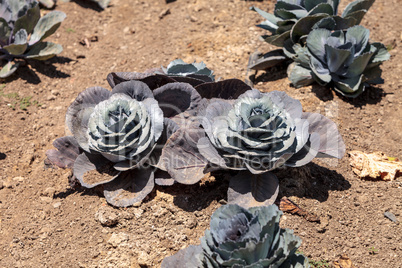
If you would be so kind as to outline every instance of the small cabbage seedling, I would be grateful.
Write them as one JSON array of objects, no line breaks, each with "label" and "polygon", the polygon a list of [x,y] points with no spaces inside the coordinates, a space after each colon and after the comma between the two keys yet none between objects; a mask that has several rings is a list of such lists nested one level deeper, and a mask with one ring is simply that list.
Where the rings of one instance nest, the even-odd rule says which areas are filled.
[{"label": "small cabbage seedling", "polygon": [[226,205],[217,209],[211,217],[210,230],[205,230],[205,236],[201,238],[201,245],[195,246],[193,245],[181,250],[174,255],[164,259],[161,268],[176,267],[201,268],[206,267],[256,267],[301,268],[310,267],[307,257],[301,254],[296,252],[301,243],[301,239],[293,234],[293,230],[279,228],[279,221],[282,214],[275,205],[246,209],[236,205]]},{"label": "small cabbage seedling", "polygon": [[352,26],[360,24],[363,17],[374,2],[374,0],[358,0],[348,4],[342,14],[338,16],[338,10],[339,0],[324,0],[320,1],[312,0],[278,0],[275,6],[273,14],[264,11],[256,7],[250,9],[257,12],[266,20],[257,26],[268,31],[272,34],[262,36],[263,40],[273,45],[284,48],[269,52],[260,57],[250,60],[249,69],[258,70],[264,70],[276,64],[285,60],[294,53],[292,49],[294,44],[304,44],[306,37],[313,29],[320,28],[325,28],[331,30],[339,30],[346,29]]},{"label": "small cabbage seedling", "polygon": [[215,81],[215,77],[212,70],[208,69],[204,62],[198,63],[195,62],[188,64],[179,58],[169,63],[167,67],[155,68],[147,70],[144,72],[122,72],[110,73],[107,78],[108,82],[112,87],[117,84],[123,81],[136,80],[147,83],[150,88],[153,89],[161,85],[174,82],[182,82],[191,84],[193,87],[201,84]]},{"label": "small cabbage seedling", "polygon": [[59,27],[61,23],[66,17],[65,13],[58,11],[53,11],[40,18],[39,3],[35,0],[16,1],[8,0],[0,0],[0,60],[6,63],[0,72],[0,78],[6,78],[18,69],[18,63],[13,64],[13,60],[17,58],[28,59],[46,60],[62,52],[61,45],[42,41],[46,38],[54,33]]},{"label": "small cabbage seedling", "polygon": [[356,97],[362,93],[368,84],[382,84],[380,64],[389,59],[390,55],[384,45],[380,43],[369,43],[369,30],[361,26],[355,26],[346,30],[332,31],[325,29],[315,29],[308,35],[305,48],[295,44],[296,55],[293,62],[289,67],[289,78],[295,87],[298,87],[310,84],[315,81],[322,85],[329,85],[341,94],[347,97]]}]

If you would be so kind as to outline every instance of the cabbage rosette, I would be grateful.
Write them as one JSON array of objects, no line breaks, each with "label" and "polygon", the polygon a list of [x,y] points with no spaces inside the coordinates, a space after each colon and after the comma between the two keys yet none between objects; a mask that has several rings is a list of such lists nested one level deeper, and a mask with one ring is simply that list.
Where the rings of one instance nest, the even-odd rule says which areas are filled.
[{"label": "cabbage rosette", "polygon": [[230,180],[228,195],[229,202],[239,204],[245,207],[272,204],[275,200],[278,193],[278,181],[276,177],[271,171],[282,166],[297,167],[307,164],[316,156],[332,157],[341,158],[345,151],[345,146],[334,122],[319,114],[302,112],[301,103],[282,92],[275,91],[264,94],[254,88],[241,95],[235,100],[211,99],[205,110],[201,124],[208,136],[198,141],[198,150],[210,163],[214,169],[235,170],[240,172]]},{"label": "cabbage rosette", "polygon": [[9,76],[17,70],[19,63],[12,63],[15,58],[46,60],[62,52],[62,46],[51,42],[44,42],[43,40],[51,35],[58,29],[62,22],[66,17],[65,13],[58,11],[52,11],[42,17],[40,14],[39,3],[35,0],[26,0],[22,1],[8,0],[0,0],[0,61],[7,62],[0,71],[0,78],[4,78]]},{"label": "cabbage rosette", "polygon": [[226,205],[217,209],[211,217],[210,230],[205,230],[205,236],[201,238],[201,245],[195,246],[193,245],[185,249],[181,250],[176,254],[163,260],[162,267],[189,267],[193,268],[198,267],[261,267],[296,268],[310,267],[308,260],[304,255],[295,252],[301,244],[301,239],[293,234],[292,230],[279,228],[279,221],[282,214],[275,205],[246,209],[236,205]]},{"label": "cabbage rosette", "polygon": [[185,170],[175,167],[175,147],[170,144],[178,143],[185,144],[187,136],[175,134],[178,130],[185,126],[185,116],[194,114],[201,99],[198,93],[189,84],[181,83],[171,83],[152,91],[145,83],[138,81],[127,81],[116,85],[112,91],[99,87],[92,87],[79,94],[66,112],[66,125],[73,135],[57,139],[54,144],[57,150],[51,150],[47,152],[48,159],[51,163],[63,168],[72,168],[75,177],[83,187],[90,188],[102,185],[107,201],[114,206],[125,207],[141,201],[153,190],[155,182],[162,185],[171,185],[174,181],[172,177],[180,177]]},{"label": "cabbage rosette", "polygon": [[249,65],[249,69],[258,70],[264,70],[293,57],[294,52],[292,46],[296,44],[304,45],[306,37],[313,29],[324,28],[331,30],[342,30],[359,24],[368,10],[374,2],[374,0],[357,0],[348,4],[340,16],[338,14],[339,0],[278,0],[275,6],[273,14],[267,12],[256,7],[250,9],[257,12],[266,20],[256,26],[268,31],[272,34],[262,36],[263,40],[273,45],[284,48],[271,51],[263,55],[258,54],[253,54],[250,58]]},{"label": "cabbage rosette", "polygon": [[295,46],[296,55],[295,63],[290,66],[289,71],[289,78],[296,88],[316,81],[322,85],[330,85],[338,92],[347,97],[356,97],[360,95],[369,84],[382,84],[380,64],[389,59],[390,55],[384,45],[380,43],[369,43],[369,30],[361,26],[355,26],[343,31],[330,31],[326,29],[318,29],[314,30],[308,35],[305,48]]}]

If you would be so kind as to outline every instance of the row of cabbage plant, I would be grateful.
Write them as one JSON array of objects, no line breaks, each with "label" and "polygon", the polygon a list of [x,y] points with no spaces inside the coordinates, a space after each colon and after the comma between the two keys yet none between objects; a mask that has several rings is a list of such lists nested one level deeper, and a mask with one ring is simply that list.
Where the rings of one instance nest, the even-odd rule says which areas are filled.
[{"label": "row of cabbage plant", "polygon": [[345,146],[334,122],[320,114],[303,112],[300,102],[279,91],[261,93],[236,78],[216,82],[212,73],[203,63],[187,64],[180,60],[175,60],[166,68],[155,68],[145,72],[111,73],[107,79],[113,91],[100,87],[91,87],[79,94],[66,112],[66,125],[73,135],[56,139],[53,145],[57,148],[47,151],[49,162],[63,168],[72,168],[75,177],[83,187],[92,188],[101,185],[108,202],[114,206],[125,207],[141,201],[153,190],[155,184],[168,186],[175,183],[190,184],[198,183],[207,173],[230,172],[231,177],[228,192],[228,201],[246,208],[272,204],[277,197],[279,185],[277,177],[270,171],[282,167],[298,167],[306,164],[316,157],[343,157]]}]

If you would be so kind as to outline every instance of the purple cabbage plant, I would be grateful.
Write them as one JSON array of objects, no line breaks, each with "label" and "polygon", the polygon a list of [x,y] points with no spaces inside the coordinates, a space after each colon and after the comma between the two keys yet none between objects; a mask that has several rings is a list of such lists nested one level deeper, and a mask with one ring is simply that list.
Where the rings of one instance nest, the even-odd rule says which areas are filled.
[{"label": "purple cabbage plant", "polygon": [[283,48],[274,50],[262,55],[258,53],[253,54],[250,58],[248,69],[256,70],[265,70],[294,56],[293,46],[297,44],[304,46],[308,34],[314,29],[323,28],[330,30],[342,30],[359,24],[368,10],[374,2],[374,0],[357,0],[348,4],[340,16],[338,13],[339,0],[277,0],[273,14],[267,12],[256,7],[251,7],[251,10],[255,11],[266,20],[256,26],[272,33],[269,35],[263,35],[262,39],[268,43]]},{"label": "purple cabbage plant", "polygon": [[196,62],[188,64],[179,58],[169,63],[167,67],[154,68],[141,72],[113,72],[108,75],[107,80],[112,87],[120,82],[134,80],[141,81],[147,84],[152,89],[159,87],[161,85],[174,82],[190,83],[193,87],[201,84],[215,81],[215,77],[212,70],[208,69],[204,62],[196,63]]},{"label": "purple cabbage plant", "polygon": [[[246,207],[272,204],[276,199],[278,192],[278,179],[271,171],[281,167],[297,167],[307,164],[316,157],[329,157],[342,158],[345,152],[345,146],[335,123],[324,116],[316,113],[303,112],[300,102],[290,97],[285,92],[273,91],[266,94],[254,89],[249,88],[235,99],[225,98],[211,98],[201,114],[200,124],[206,133],[206,137],[200,138],[197,144],[198,150],[203,157],[209,161],[209,170],[227,170],[237,172],[230,180],[228,194],[228,201]],[[213,85],[204,83],[203,89]],[[222,81],[222,87],[226,81]],[[244,84],[243,89],[248,88]]]},{"label": "purple cabbage plant", "polygon": [[[126,207],[142,201],[153,189],[155,183],[163,185],[171,185],[176,178],[170,176],[161,159],[174,155],[175,147],[168,145],[173,141],[183,144],[187,144],[186,137],[177,133],[181,126],[186,124],[185,117],[194,116],[202,100],[200,96],[190,84],[176,82],[167,84],[152,91],[145,83],[135,80],[123,82],[115,86],[112,91],[99,87],[91,87],[80,93],[68,109],[66,115],[66,125],[73,135],[56,139],[53,143],[56,149],[48,150],[46,154],[50,163],[62,168],[72,168],[74,176],[84,188],[92,188],[101,186],[107,202],[117,207]],[[179,176],[187,169],[179,169],[173,174]]]},{"label": "purple cabbage plant", "polygon": [[373,43],[369,43],[369,30],[361,26],[354,26],[344,31],[330,31],[326,29],[316,29],[310,32],[307,38],[306,46],[302,47],[298,45],[294,46],[295,55],[293,64],[289,65],[288,72],[289,79],[295,87],[299,87],[313,83],[315,81],[322,85],[329,85],[336,91],[344,96],[353,98],[358,96],[371,84],[380,84],[384,82],[381,76],[382,72],[380,66],[384,61],[389,60],[390,56],[385,46],[379,42]]},{"label": "purple cabbage plant", "polygon": [[0,0],[0,62],[7,62],[2,68],[0,72],[0,78],[4,78],[9,76],[16,71],[19,65],[18,63],[12,63],[15,58],[28,59],[46,60],[62,52],[61,45],[50,42],[44,42],[43,40],[51,35],[58,29],[62,22],[66,17],[65,13],[58,11],[53,11],[42,17],[40,16],[39,3],[35,0],[16,1],[8,0]]},{"label": "purple cabbage plant", "polygon": [[161,268],[176,267],[196,268],[209,267],[267,267],[290,268],[301,268],[310,267],[307,257],[302,254],[296,252],[301,244],[301,239],[293,234],[293,230],[280,228],[279,221],[282,214],[275,205],[250,208],[246,209],[237,205],[224,205],[216,210],[211,217],[210,225],[210,229],[205,231],[205,236],[201,237],[201,245],[193,245],[181,250],[174,255],[164,259]]}]

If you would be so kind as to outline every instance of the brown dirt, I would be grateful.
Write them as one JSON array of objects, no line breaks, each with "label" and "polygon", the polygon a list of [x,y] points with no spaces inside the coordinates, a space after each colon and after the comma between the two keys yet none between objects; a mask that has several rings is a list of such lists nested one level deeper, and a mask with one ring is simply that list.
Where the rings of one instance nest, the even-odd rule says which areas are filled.
[{"label": "brown dirt", "polygon": [[[112,209],[118,216],[118,223],[110,227],[101,225],[94,214],[105,206],[105,200],[95,191],[73,191],[68,184],[69,170],[44,169],[45,150],[52,148],[52,140],[66,134],[64,123],[66,109],[79,92],[94,85],[109,88],[105,78],[110,71],[140,71],[167,64],[174,59],[205,61],[218,77],[245,79],[248,55],[258,49],[263,53],[275,48],[257,39],[264,31],[254,26],[263,19],[247,8],[253,4],[272,11],[273,1],[249,2],[237,0],[180,0],[167,5],[164,1],[112,0],[112,6],[100,13],[91,8],[97,5],[59,2],[57,9],[67,13],[67,18],[51,40],[63,45],[64,51],[61,55],[46,62],[31,62],[20,68],[14,76],[4,81],[0,102],[0,257],[0,267],[130,267],[158,267],[164,258],[191,244],[197,244],[209,224],[210,215],[225,201],[228,182],[212,180],[199,185],[187,186],[157,187],[142,205],[126,209]],[[320,224],[306,221],[303,217],[286,214],[282,217],[282,225],[295,231],[303,240],[300,250],[314,261],[331,262],[346,252],[356,267],[402,267],[402,249],[401,226],[384,217],[384,212],[390,211],[402,222],[402,179],[390,182],[362,180],[353,175],[346,156],[340,161],[317,160],[303,168],[297,170],[277,171],[281,182],[281,196],[285,196],[322,219]],[[361,24],[371,29],[371,40],[382,42],[391,47],[391,60],[383,64],[384,85],[367,90],[362,96],[354,100],[345,100],[324,87],[314,86],[297,89],[290,87],[284,71],[280,68],[257,74],[257,88],[264,91],[282,90],[301,101],[305,111],[320,112],[338,123],[348,150],[382,151],[391,156],[402,158],[402,106],[402,73],[401,6],[399,0],[377,0]],[[26,111],[19,107],[23,97],[32,97]],[[86,37],[90,47],[79,44]],[[168,8],[171,14],[158,18]],[[342,1],[340,11],[350,1]]]}]

